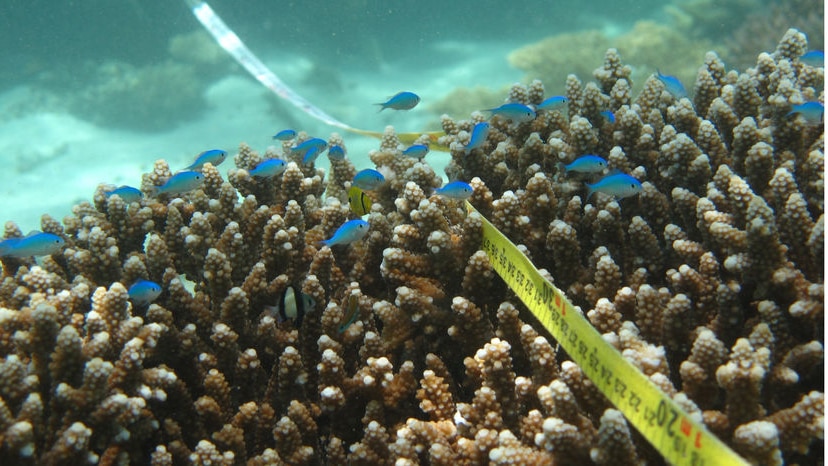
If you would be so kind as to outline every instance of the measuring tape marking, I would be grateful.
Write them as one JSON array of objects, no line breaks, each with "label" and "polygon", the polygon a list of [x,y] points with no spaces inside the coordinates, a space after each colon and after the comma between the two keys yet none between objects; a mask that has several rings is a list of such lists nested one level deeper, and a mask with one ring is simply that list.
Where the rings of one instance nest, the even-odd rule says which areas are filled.
[{"label": "measuring tape marking", "polygon": [[592,382],[644,437],[671,463],[701,466],[724,465],[745,465],[749,464],[688,414],[674,401],[608,343],[582,315],[578,313],[562,292],[543,277],[531,262],[513,243],[467,202],[467,211],[479,213],[482,221],[483,237],[481,248],[489,257],[493,268],[522,301],[542,325],[559,343]]}]

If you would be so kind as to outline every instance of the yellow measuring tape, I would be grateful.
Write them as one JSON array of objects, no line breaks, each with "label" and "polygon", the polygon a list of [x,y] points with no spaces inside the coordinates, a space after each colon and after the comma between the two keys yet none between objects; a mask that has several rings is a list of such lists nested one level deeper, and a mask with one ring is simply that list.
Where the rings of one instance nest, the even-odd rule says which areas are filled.
[{"label": "yellow measuring tape", "polygon": [[[493,268],[522,301],[542,325],[558,342],[593,383],[643,436],[672,464],[701,466],[724,465],[745,465],[749,464],[689,415],[614,348],[608,344],[587,320],[575,310],[564,294],[542,276],[527,257],[481,214],[483,229],[482,250],[488,255]],[[466,202],[468,212],[477,212],[473,206]]]}]

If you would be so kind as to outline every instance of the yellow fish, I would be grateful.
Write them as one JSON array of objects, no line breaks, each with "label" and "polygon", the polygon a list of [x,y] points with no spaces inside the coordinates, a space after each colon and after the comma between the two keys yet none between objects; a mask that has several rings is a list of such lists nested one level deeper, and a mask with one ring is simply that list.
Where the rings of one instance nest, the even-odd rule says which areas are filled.
[{"label": "yellow fish", "polygon": [[358,216],[362,216],[370,212],[372,204],[372,200],[365,194],[363,190],[356,186],[352,186],[349,191],[348,195],[348,199],[351,210]]},{"label": "yellow fish", "polygon": [[359,300],[357,295],[351,294],[348,301],[348,307],[346,313],[344,317],[344,322],[340,325],[338,329],[338,333],[343,333],[352,324],[356,321],[359,316]]}]

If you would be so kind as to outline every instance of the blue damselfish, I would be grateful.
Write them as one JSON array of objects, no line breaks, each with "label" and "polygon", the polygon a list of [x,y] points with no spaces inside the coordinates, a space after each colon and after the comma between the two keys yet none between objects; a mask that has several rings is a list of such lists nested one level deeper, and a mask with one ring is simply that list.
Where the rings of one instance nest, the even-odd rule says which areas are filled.
[{"label": "blue damselfish", "polygon": [[135,305],[140,306],[148,305],[157,299],[160,294],[161,294],[162,290],[161,286],[154,282],[147,280],[139,279],[129,288],[128,293],[129,297]]},{"label": "blue damselfish", "polygon": [[385,102],[374,104],[381,106],[380,112],[387,108],[398,110],[409,110],[415,107],[420,101],[420,97],[413,92],[403,91],[391,97]]},{"label": "blue damselfish", "polygon": [[824,110],[824,106],[822,103],[815,101],[794,105],[792,106],[792,110],[785,117],[793,117],[799,114],[809,124],[816,125],[821,124],[823,120]]},{"label": "blue damselfish", "polygon": [[10,238],[0,242],[0,257],[26,258],[25,257],[50,255],[60,250],[65,243],[64,239],[57,235],[51,233],[41,232],[34,232],[23,238]]},{"label": "blue damselfish", "polygon": [[473,150],[481,146],[485,141],[488,135],[490,128],[490,124],[487,122],[477,122],[473,128],[468,145],[464,149],[466,153],[468,153]]},{"label": "blue damselfish", "polygon": [[598,113],[604,118],[604,120],[608,123],[613,124],[616,122],[616,118],[613,112],[608,110],[605,110]]},{"label": "blue damselfish", "polygon": [[530,107],[523,104],[513,102],[511,103],[507,103],[495,108],[487,109],[485,110],[492,113],[492,116],[499,116],[517,123],[521,123],[530,121],[536,118],[536,112]]},{"label": "blue damselfish", "polygon": [[688,96],[685,88],[678,78],[674,76],[661,74],[659,70],[657,70],[657,77],[664,85],[666,89],[675,99],[680,99]]},{"label": "blue damselfish", "polygon": [[124,202],[129,203],[141,201],[143,194],[139,189],[125,185],[123,185],[111,191],[105,193],[106,197],[111,197],[109,196],[115,195],[119,196]]},{"label": "blue damselfish", "polygon": [[402,153],[404,155],[412,158],[421,159],[425,157],[429,151],[428,145],[421,144],[417,144],[409,147],[405,149]]},{"label": "blue damselfish", "polygon": [[276,140],[287,141],[295,138],[297,134],[296,130],[290,129],[284,129],[275,134],[272,139]]},{"label": "blue damselfish", "polygon": [[813,50],[806,53],[799,57],[799,61],[807,65],[814,67],[824,67],[825,58],[823,50]]},{"label": "blue damselfish", "polygon": [[607,163],[605,159],[596,155],[585,155],[566,165],[562,165],[562,168],[567,172],[594,173],[600,173],[607,167]]},{"label": "blue damselfish", "polygon": [[198,155],[194,163],[184,169],[185,170],[199,170],[207,163],[217,166],[221,164],[227,157],[227,152],[219,149],[214,149],[205,151]]},{"label": "blue damselfish", "polygon": [[361,219],[354,219],[346,222],[338,228],[332,237],[320,243],[327,246],[342,245],[347,244],[361,239],[368,233],[369,227],[369,223]]},{"label": "blue damselfish", "polygon": [[328,148],[328,152],[327,154],[329,159],[334,160],[345,160],[345,152],[343,148],[338,145],[332,145]]},{"label": "blue damselfish", "polygon": [[264,178],[268,178],[279,175],[285,171],[287,163],[283,160],[279,159],[267,159],[258,164],[254,169],[249,172],[250,175],[254,177]]},{"label": "blue damselfish", "polygon": [[546,99],[538,105],[537,104],[536,110],[561,110],[565,107],[568,102],[567,97],[561,95],[557,96],[553,96]]},{"label": "blue damselfish", "polygon": [[605,177],[593,184],[587,184],[588,190],[587,200],[589,200],[594,193],[599,192],[612,196],[619,199],[637,195],[642,189],[642,185],[637,179],[627,174],[617,173],[618,174],[609,175]]},{"label": "blue damselfish", "polygon": [[380,187],[385,181],[385,177],[378,171],[374,169],[363,169],[355,175],[351,184],[364,190],[374,190]]},{"label": "blue damselfish", "polygon": [[448,183],[444,186],[435,190],[435,194],[452,199],[463,200],[468,199],[473,194],[474,190],[468,183],[459,180]]},{"label": "blue damselfish", "polygon": [[294,146],[290,149],[292,154],[298,154],[304,156],[309,150],[314,148],[318,149],[321,153],[327,146],[327,142],[320,138],[310,138]]},{"label": "blue damselfish", "polygon": [[182,171],[169,178],[162,186],[156,187],[154,194],[156,195],[165,194],[178,194],[188,192],[199,188],[204,183],[204,176],[202,173],[195,171]]}]

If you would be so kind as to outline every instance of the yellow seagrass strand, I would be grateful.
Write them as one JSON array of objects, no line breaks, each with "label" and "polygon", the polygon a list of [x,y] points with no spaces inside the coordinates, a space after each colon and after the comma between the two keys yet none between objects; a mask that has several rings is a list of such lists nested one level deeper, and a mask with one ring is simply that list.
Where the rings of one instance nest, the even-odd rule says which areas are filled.
[{"label": "yellow seagrass strand", "polygon": [[[584,317],[577,312],[562,292],[544,278],[524,254],[481,214],[483,229],[482,250],[488,255],[493,268],[527,307],[547,331],[552,335],[595,385],[641,434],[672,464],[702,466],[725,465],[747,465],[748,463],[692,418],[614,348],[608,344]],[[479,214],[467,201],[467,211]]]}]

